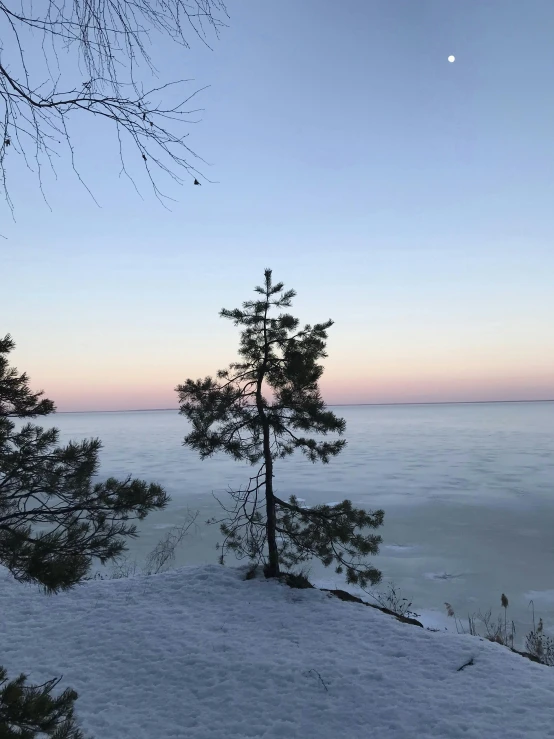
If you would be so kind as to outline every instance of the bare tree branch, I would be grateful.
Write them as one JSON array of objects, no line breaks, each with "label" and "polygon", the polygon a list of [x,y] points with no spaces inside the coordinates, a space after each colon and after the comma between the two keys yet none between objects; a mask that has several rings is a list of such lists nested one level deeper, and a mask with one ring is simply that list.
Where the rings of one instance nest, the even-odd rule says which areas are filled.
[{"label": "bare tree branch", "polygon": [[[155,77],[157,70],[149,53],[153,35],[161,36],[185,48],[190,48],[185,34],[190,33],[209,47],[207,31],[212,30],[217,38],[228,14],[223,0],[49,0],[37,11],[31,0],[22,0],[17,5],[0,0],[0,189],[12,215],[14,207],[9,192],[7,173],[15,155],[19,155],[27,168],[37,175],[39,187],[44,196],[42,169],[47,164],[55,173],[54,164],[66,147],[74,173],[94,198],[77,170],[69,124],[77,114],[88,113],[111,124],[115,128],[123,173],[136,185],[125,164],[124,141],[131,143],[141,160],[156,197],[163,203],[171,198],[160,190],[157,180],[161,172],[177,184],[183,184],[186,175],[211,181],[196,168],[205,162],[187,144],[183,126],[196,122],[188,117],[200,111],[187,106],[200,89],[183,96],[178,104],[165,104],[157,99],[174,95],[170,88],[192,82],[187,79],[165,83],[145,90],[138,77],[141,64]],[[60,66],[60,57],[73,51],[77,64]],[[42,69],[37,70],[35,48],[42,53]],[[76,83],[77,72],[87,78],[81,83]]]}]

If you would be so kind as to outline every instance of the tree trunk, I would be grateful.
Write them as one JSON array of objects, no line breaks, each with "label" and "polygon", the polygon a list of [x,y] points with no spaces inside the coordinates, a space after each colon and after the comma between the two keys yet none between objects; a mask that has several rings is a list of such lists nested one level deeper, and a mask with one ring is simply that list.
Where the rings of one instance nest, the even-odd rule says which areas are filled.
[{"label": "tree trunk", "polygon": [[280,573],[279,560],[276,538],[276,521],[275,500],[273,492],[273,461],[271,455],[269,437],[269,425],[264,424],[263,432],[264,438],[265,480],[266,506],[266,528],[269,553],[269,562],[265,569],[265,573],[266,577],[278,577]]},{"label": "tree trunk", "polygon": [[267,291],[263,325],[264,355],[263,362],[259,371],[256,392],[256,401],[258,413],[262,422],[263,432],[263,450],[265,465],[266,522],[266,531],[269,554],[269,561],[264,570],[265,577],[278,577],[280,573],[279,560],[276,538],[276,519],[275,500],[273,492],[273,460],[271,455],[270,438],[270,428],[265,413],[262,395],[262,383],[268,367],[269,355],[269,347],[267,329],[267,315],[270,296]]}]

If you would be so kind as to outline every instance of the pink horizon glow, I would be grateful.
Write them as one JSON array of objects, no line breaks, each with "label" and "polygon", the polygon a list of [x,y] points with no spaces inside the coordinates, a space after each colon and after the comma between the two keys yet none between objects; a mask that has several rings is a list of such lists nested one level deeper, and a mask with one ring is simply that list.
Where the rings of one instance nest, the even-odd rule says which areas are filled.
[{"label": "pink horizon glow", "polygon": [[[337,383],[329,384],[321,382],[322,396],[327,405],[400,404],[405,403],[444,403],[467,402],[537,401],[554,399],[554,385],[546,378],[538,378],[531,382],[527,378],[501,379],[490,378],[479,382],[468,380],[455,382],[437,379],[432,382],[421,380],[391,382],[381,381],[352,383],[343,388]],[[161,392],[153,388],[113,388],[103,392],[97,387],[94,392],[84,394],[51,387],[45,395],[53,399],[59,412],[112,411],[170,409],[178,409],[178,394],[171,390]]]}]

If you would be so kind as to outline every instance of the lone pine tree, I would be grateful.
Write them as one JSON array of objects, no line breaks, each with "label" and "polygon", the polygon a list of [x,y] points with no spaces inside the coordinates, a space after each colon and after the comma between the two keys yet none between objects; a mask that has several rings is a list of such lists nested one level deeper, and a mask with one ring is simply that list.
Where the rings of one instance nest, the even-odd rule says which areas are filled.
[{"label": "lone pine tree", "polygon": [[[383,510],[371,512],[354,508],[348,499],[336,505],[301,506],[295,495],[285,499],[277,495],[274,486],[274,460],[285,458],[299,448],[312,462],[327,463],[345,447],[346,440],[324,441],[304,436],[305,432],[344,434],[346,423],[326,408],[317,385],[324,370],[317,360],[324,357],[328,328],[333,324],[332,320],[298,330],[299,320],[286,312],[270,318],[270,310],[289,307],[296,293],[292,289],[283,293],[284,283],[272,284],[272,270],[265,269],[265,285],[254,288],[261,298],[243,303],[243,309],[221,310],[220,315],[246,328],[241,332],[239,354],[243,361],[231,364],[229,369],[217,371],[217,378],[189,379],[177,388],[181,412],[193,425],[183,444],[197,451],[202,460],[221,450],[239,461],[246,460],[252,465],[263,462],[244,490],[230,491],[235,504],[230,508],[223,506],[231,516],[219,522],[224,538],[220,560],[223,564],[226,550],[234,551],[237,557],[264,563],[266,577],[279,577],[281,565],[289,567],[316,557],[327,567],[335,562],[337,574],[346,571],[347,582],[365,586],[379,582],[382,574],[367,562],[366,557],[378,553],[381,537],[363,530],[377,528],[383,524]],[[264,393],[267,389],[274,396],[270,402]]]},{"label": "lone pine tree", "polygon": [[[28,423],[17,430],[11,417],[22,419],[48,415],[56,410],[53,402],[30,390],[28,377],[9,365],[7,356],[16,345],[8,333],[0,342],[0,561],[18,581],[37,584],[50,594],[70,588],[82,581],[89,571],[94,557],[105,563],[114,559],[126,549],[125,538],[136,536],[136,527],[127,522],[132,519],[143,519],[150,511],[165,508],[169,498],[161,486],[130,478],[122,481],[111,478],[93,485],[92,480],[98,469],[98,454],[102,444],[97,438],[58,447],[59,432],[56,428],[47,429]],[[51,680],[40,686],[25,686],[26,675],[22,675],[8,683],[5,670],[0,666],[0,736],[32,739],[39,734],[58,739],[79,739],[83,736],[74,723],[72,706],[78,695],[69,688],[56,698],[50,695],[58,680]],[[36,531],[37,525],[48,527],[49,531]]]}]

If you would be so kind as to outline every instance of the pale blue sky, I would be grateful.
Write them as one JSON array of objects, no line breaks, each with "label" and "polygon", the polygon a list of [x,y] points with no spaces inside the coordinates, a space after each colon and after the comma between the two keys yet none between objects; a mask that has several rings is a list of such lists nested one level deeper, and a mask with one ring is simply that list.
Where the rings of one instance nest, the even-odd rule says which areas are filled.
[{"label": "pale blue sky", "polygon": [[[554,2],[550,0],[323,0],[237,1],[228,3],[229,25],[210,51],[192,39],[189,52],[155,42],[153,53],[162,80],[194,77],[189,89],[212,85],[198,96],[204,121],[189,127],[191,147],[213,165],[202,170],[220,184],[161,188],[179,200],[168,213],[156,201],[136,167],[143,201],[119,173],[115,134],[108,126],[77,118],[73,129],[78,167],[102,207],[98,208],[62,160],[57,182],[47,176],[46,191],[53,212],[45,206],[35,182],[16,163],[10,172],[16,222],[0,207],[2,270],[8,277],[0,296],[0,333],[11,332],[18,345],[13,360],[53,397],[60,409],[166,407],[177,403],[173,387],[187,377],[211,374],[234,359],[238,335],[231,323],[217,317],[220,307],[232,308],[249,299],[266,266],[299,294],[292,309],[304,323],[334,318],[322,387],[327,402],[371,402],[554,397],[554,217]],[[129,149],[132,169],[137,156]]]}]

